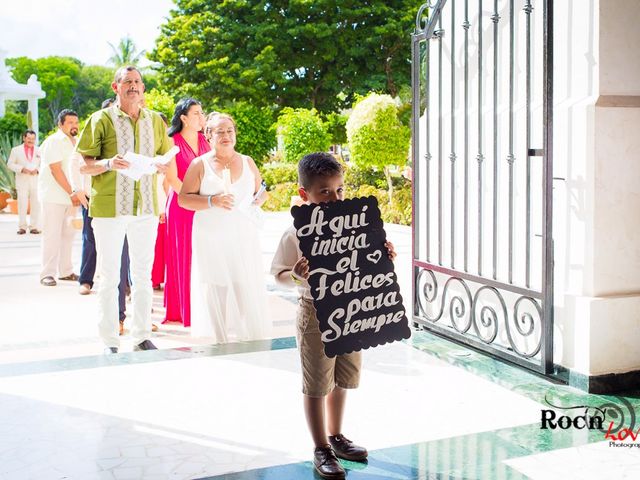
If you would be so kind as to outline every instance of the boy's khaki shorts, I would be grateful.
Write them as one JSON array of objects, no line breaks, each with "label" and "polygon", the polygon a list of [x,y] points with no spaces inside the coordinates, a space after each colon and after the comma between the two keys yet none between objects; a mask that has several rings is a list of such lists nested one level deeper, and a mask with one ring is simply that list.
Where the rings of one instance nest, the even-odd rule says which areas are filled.
[{"label": "boy's khaki shorts", "polygon": [[347,389],[357,387],[359,383],[361,366],[361,351],[329,358],[325,354],[315,310],[311,300],[300,299],[297,314],[297,340],[301,361],[303,380],[303,394],[313,397],[321,397],[327,395],[337,386]]}]

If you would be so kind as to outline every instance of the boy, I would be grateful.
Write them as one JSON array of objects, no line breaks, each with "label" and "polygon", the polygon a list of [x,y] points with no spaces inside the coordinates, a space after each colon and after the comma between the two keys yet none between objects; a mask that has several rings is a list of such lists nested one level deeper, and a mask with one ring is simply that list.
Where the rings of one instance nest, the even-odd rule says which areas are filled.
[{"label": "boy", "polygon": [[[272,263],[271,271],[278,283],[291,287],[297,286],[300,296],[297,317],[297,341],[300,353],[303,378],[304,410],[310,432],[315,445],[313,466],[324,479],[345,479],[345,471],[336,457],[354,461],[365,461],[368,454],[366,449],[355,444],[342,435],[342,421],[346,399],[346,389],[358,387],[361,367],[361,351],[329,358],[325,355],[318,323],[308,282],[309,264],[300,251],[295,229],[292,225],[282,237]],[[331,154],[321,152],[307,155],[300,160],[298,168],[299,184],[299,194],[304,202],[313,203],[340,201],[344,199],[343,167]],[[396,255],[392,243],[386,242],[389,256],[393,261]]]}]

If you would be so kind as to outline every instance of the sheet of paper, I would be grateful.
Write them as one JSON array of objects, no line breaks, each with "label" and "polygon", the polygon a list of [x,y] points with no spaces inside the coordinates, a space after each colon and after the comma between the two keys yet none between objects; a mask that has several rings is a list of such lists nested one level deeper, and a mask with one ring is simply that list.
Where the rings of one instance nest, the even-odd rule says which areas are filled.
[{"label": "sheet of paper", "polygon": [[165,154],[160,156],[150,157],[132,152],[128,152],[122,157],[130,163],[130,168],[118,170],[119,173],[129,177],[137,181],[140,180],[143,175],[151,175],[157,172],[156,165],[164,165],[171,161],[171,160],[180,150],[178,147],[174,146]]},{"label": "sheet of paper", "polygon": [[157,172],[154,163],[153,165],[154,158],[132,152],[128,152],[122,157],[131,165],[126,169],[119,169],[118,173],[129,177],[137,181],[141,179],[143,175],[151,175]]}]

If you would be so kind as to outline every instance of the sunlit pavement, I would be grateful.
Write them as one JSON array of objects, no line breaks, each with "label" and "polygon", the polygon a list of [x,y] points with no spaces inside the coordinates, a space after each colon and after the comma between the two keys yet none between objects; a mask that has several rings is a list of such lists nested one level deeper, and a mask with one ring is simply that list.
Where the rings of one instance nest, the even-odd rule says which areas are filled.
[{"label": "sunlit pavement", "polygon": [[[96,295],[79,296],[76,283],[60,282],[56,288],[39,285],[40,252],[38,235],[16,236],[16,216],[0,213],[0,479],[308,479],[319,478],[310,467],[312,447],[301,408],[299,364],[294,339],[295,294],[276,287],[266,272],[281,234],[291,221],[288,213],[269,214],[262,236],[263,267],[269,290],[269,311],[274,339],[215,346],[179,325],[159,325],[163,316],[161,291],[155,297],[154,320],[160,327],[153,340],[161,350],[150,352],[132,352],[128,334],[123,339],[122,354],[105,358],[96,333]],[[640,478],[640,447],[611,447],[600,430],[540,430],[541,410],[549,404],[598,406],[610,402],[628,414],[640,412],[637,398],[592,396],[548,381],[423,332],[415,332],[411,340],[365,351],[362,386],[350,394],[343,433],[371,450],[368,464],[344,462],[350,479],[522,479]],[[406,303],[410,302],[410,228],[390,225],[386,229],[397,250],[396,269]],[[74,244],[75,265],[79,266],[80,234]]]}]

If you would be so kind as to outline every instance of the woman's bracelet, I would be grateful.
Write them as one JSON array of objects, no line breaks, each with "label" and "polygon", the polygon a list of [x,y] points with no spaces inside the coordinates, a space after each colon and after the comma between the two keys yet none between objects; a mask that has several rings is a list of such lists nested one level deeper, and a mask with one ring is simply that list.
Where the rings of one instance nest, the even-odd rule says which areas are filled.
[{"label": "woman's bracelet", "polygon": [[213,195],[209,195],[208,198],[208,204],[209,208],[212,208],[213,204],[212,206],[212,199]]}]

